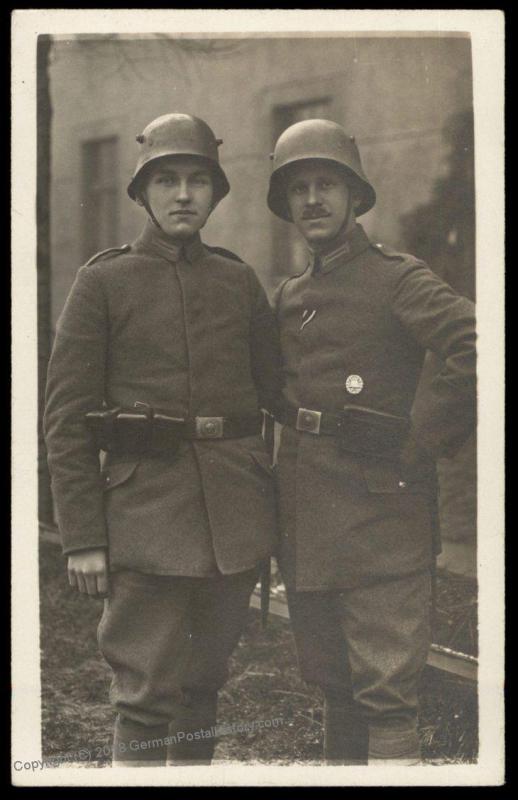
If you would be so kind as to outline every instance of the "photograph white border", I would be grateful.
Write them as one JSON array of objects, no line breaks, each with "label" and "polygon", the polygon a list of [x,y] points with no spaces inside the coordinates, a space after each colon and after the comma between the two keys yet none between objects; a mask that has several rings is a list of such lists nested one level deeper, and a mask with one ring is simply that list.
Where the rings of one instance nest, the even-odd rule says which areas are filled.
[{"label": "photograph white border", "polygon": [[182,10],[37,9],[12,12],[12,205],[13,391],[12,618],[13,686],[12,725],[12,763],[41,761],[41,743],[37,491],[37,410],[36,171],[36,43],[38,34],[62,35],[115,33],[132,35],[168,31],[173,35],[220,36],[374,36],[468,33],[472,40],[475,143],[478,363],[478,564],[480,623],[479,713],[480,752],[477,764],[393,768],[227,765],[175,769],[73,768],[12,770],[12,782],[18,786],[170,786],[240,785],[283,786],[500,785],[504,779],[504,360],[504,14],[498,10],[374,10]]}]

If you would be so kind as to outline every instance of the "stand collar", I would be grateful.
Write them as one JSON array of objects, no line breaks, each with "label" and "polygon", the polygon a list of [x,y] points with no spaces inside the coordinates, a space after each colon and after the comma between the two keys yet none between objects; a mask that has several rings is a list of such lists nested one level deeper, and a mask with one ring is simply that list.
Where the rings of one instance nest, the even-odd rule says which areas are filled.
[{"label": "stand collar", "polygon": [[148,219],[138,240],[138,243],[155,252],[169,261],[175,263],[182,259],[184,259],[192,263],[200,259],[204,254],[204,250],[199,233],[192,238],[180,244],[174,242],[149,219]]},{"label": "stand collar", "polygon": [[330,271],[340,264],[342,264],[352,259],[370,246],[370,242],[363,228],[360,224],[356,223],[355,227],[348,233],[339,235],[325,246],[317,251],[310,250],[310,256],[309,265],[313,272],[316,264],[318,265],[317,273],[326,273]]}]

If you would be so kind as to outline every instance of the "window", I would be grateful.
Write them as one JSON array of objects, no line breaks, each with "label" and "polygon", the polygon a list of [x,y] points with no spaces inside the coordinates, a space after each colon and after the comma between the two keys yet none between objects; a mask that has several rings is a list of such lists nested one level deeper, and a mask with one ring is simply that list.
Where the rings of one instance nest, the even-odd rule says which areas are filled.
[{"label": "window", "polygon": [[86,260],[98,251],[118,245],[118,168],[117,137],[111,137],[88,141],[83,144],[82,160],[83,172],[83,207],[84,217],[83,240],[83,256]]},{"label": "window", "polygon": [[[302,271],[307,264],[307,248],[304,242],[293,226],[274,218],[273,223],[274,265],[276,278]],[[331,98],[322,98],[318,99],[276,106],[273,110],[273,138],[272,149],[281,133],[291,125],[302,120],[320,118],[328,118],[331,104]]]}]

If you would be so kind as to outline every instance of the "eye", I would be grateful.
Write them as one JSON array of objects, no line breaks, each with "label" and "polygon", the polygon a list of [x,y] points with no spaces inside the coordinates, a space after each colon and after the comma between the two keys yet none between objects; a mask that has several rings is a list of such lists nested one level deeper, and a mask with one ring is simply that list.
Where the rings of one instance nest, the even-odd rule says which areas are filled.
[{"label": "eye", "polygon": [[205,186],[209,184],[210,180],[209,176],[205,175],[197,175],[199,176],[195,176],[193,180],[193,184],[197,186]]},{"label": "eye", "polygon": [[319,184],[321,188],[326,189],[331,188],[334,184],[334,182],[330,179],[325,179],[319,182],[321,183]]},{"label": "eye", "polygon": [[290,193],[294,194],[295,195],[301,195],[305,192],[306,188],[304,184],[294,184],[290,189]]},{"label": "eye", "polygon": [[158,175],[155,180],[158,184],[164,185],[168,186],[173,185],[174,181],[173,177],[169,175],[164,174],[162,175]]}]

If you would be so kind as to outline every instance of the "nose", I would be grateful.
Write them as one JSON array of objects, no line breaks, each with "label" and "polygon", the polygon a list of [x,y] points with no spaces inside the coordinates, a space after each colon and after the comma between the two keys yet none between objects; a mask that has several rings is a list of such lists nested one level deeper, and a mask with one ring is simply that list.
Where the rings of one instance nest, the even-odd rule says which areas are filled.
[{"label": "nose", "polygon": [[186,204],[190,202],[191,198],[189,187],[187,180],[181,180],[178,185],[176,201],[182,204]]},{"label": "nose", "polygon": [[307,199],[307,205],[314,205],[318,204],[320,199],[317,184],[312,182],[308,184]]}]

